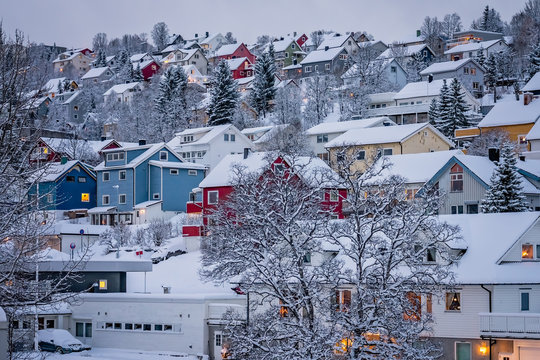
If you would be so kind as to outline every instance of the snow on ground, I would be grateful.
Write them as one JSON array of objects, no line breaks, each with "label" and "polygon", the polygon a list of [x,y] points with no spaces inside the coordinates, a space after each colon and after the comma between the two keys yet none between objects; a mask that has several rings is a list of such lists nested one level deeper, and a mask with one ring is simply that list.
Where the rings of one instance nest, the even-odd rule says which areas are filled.
[{"label": "snow on ground", "polygon": [[46,360],[58,360],[79,359],[112,360],[171,360],[175,359],[190,360],[197,360],[196,356],[179,353],[165,352],[154,352],[133,350],[121,349],[97,348],[93,348],[92,350],[68,354],[60,354],[43,352],[30,354],[29,359],[34,360],[42,359],[42,355]]}]

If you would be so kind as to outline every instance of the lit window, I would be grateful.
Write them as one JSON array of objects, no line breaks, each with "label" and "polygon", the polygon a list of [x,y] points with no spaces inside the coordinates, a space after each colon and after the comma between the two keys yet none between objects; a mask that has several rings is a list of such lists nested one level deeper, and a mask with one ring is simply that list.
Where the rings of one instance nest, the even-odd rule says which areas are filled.
[{"label": "lit window", "polygon": [[446,308],[445,306],[446,311],[461,311],[461,294],[458,292],[450,292],[446,293]]},{"label": "lit window", "polygon": [[81,202],[89,202],[89,193],[82,193],[81,196]]},{"label": "lit window", "polygon": [[522,247],[522,253],[521,255],[522,259],[533,259],[533,245],[529,244],[523,244]]},{"label": "lit window", "polygon": [[217,204],[218,202],[219,195],[218,191],[208,191],[208,204]]},{"label": "lit window", "polygon": [[107,290],[107,280],[103,279],[105,280],[99,280],[98,284],[99,286],[99,290]]},{"label": "lit window", "polygon": [[350,308],[351,304],[351,291],[349,290],[336,290],[336,298],[335,296],[336,304],[336,310],[339,311],[344,312],[348,312]]},{"label": "lit window", "polygon": [[406,295],[407,299],[409,303],[409,307],[405,309],[403,316],[404,319],[407,320],[416,321],[420,320],[421,314],[421,296],[413,292],[408,292]]}]

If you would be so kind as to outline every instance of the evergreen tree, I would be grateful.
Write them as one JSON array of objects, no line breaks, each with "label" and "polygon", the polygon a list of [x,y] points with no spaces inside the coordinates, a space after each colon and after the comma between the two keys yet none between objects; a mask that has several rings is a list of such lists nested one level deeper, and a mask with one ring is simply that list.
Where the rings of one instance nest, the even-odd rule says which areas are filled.
[{"label": "evergreen tree", "polygon": [[433,125],[436,126],[438,120],[440,116],[439,110],[439,106],[437,98],[433,98],[430,104],[430,107],[428,113],[429,122]]},{"label": "evergreen tree", "polygon": [[528,72],[529,74],[529,78],[532,78],[540,69],[540,43],[538,43],[529,54],[528,56],[529,64]]},{"label": "evergreen tree", "polygon": [[482,204],[482,212],[487,213],[516,212],[522,212],[528,210],[526,205],[525,198],[523,194],[521,181],[516,168],[516,159],[512,144],[505,142],[502,147],[500,158],[491,178],[491,182],[490,187]]},{"label": "evergreen tree", "polygon": [[137,66],[135,70],[134,69],[133,78],[132,80],[135,82],[139,82],[144,80],[144,77],[141,70],[140,65],[141,64],[137,64]]},{"label": "evergreen tree", "polygon": [[410,60],[408,61],[406,66],[408,81],[411,82],[421,81],[421,77],[419,73],[426,68],[428,64],[424,56],[421,52],[417,52],[412,55]]},{"label": "evergreen tree", "polygon": [[94,64],[95,67],[105,67],[106,65],[106,56],[103,50],[99,50],[97,56],[96,62]]},{"label": "evergreen tree", "polygon": [[118,77],[121,83],[127,83],[133,81],[134,73],[133,66],[130,60],[130,55],[126,50],[122,50],[120,54],[119,59],[117,66],[118,72]]},{"label": "evergreen tree", "polygon": [[449,117],[451,112],[451,105],[450,90],[447,83],[446,79],[443,80],[443,85],[441,88],[438,101],[438,117],[434,121],[434,126],[445,135],[451,137],[453,136],[452,123]]},{"label": "evergreen tree", "polygon": [[488,59],[485,64],[486,71],[484,77],[484,81],[489,87],[493,89],[494,98],[494,102],[496,102],[496,86],[498,78],[497,60],[494,54],[490,54],[489,58]]},{"label": "evergreen tree", "polygon": [[475,58],[475,59],[478,63],[479,64],[483,67],[485,67],[485,64],[486,60],[485,55],[483,49],[481,49],[481,50],[477,55]]},{"label": "evergreen tree", "polygon": [[168,140],[174,132],[187,125],[189,116],[187,109],[186,102],[187,76],[181,67],[170,66],[165,72],[160,81],[156,98],[154,99],[156,118],[156,131],[164,141]]},{"label": "evergreen tree", "polygon": [[222,60],[217,66],[211,81],[210,102],[207,112],[209,116],[208,124],[210,126],[223,124],[231,122],[238,103],[239,95],[237,91],[237,83],[232,77],[231,71],[226,61]]},{"label": "evergreen tree", "polygon": [[270,43],[269,50],[261,55],[258,59],[255,65],[255,77],[250,102],[259,115],[266,116],[267,111],[270,111],[271,103],[274,99],[276,90],[274,86],[276,68],[275,70],[274,55],[274,45]]},{"label": "evergreen tree", "polygon": [[450,84],[449,93],[450,104],[448,118],[451,124],[452,134],[453,135],[456,128],[464,128],[470,126],[470,124],[466,113],[469,109],[468,105],[465,101],[465,96],[462,90],[461,84],[457,78],[454,78]]}]

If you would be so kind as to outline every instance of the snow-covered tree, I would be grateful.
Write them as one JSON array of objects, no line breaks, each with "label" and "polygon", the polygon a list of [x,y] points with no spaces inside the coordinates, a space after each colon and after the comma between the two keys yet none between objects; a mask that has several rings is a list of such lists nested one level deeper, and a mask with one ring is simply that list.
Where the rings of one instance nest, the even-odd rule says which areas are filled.
[{"label": "snow-covered tree", "polygon": [[433,98],[430,104],[430,107],[428,113],[428,118],[430,123],[435,126],[437,122],[440,117],[438,100],[437,98]]},{"label": "snow-covered tree", "polygon": [[136,82],[140,82],[144,80],[144,77],[142,71],[140,67],[140,64],[137,64],[136,68],[133,71],[133,76],[132,81]]},{"label": "snow-covered tree", "polygon": [[93,38],[92,44],[93,48],[93,51],[98,53],[101,52],[105,54],[107,50],[108,40],[107,42],[107,37],[106,33],[101,32],[96,34]]},{"label": "snow-covered tree", "polygon": [[225,39],[226,39],[228,44],[235,44],[237,41],[235,37],[233,36],[232,32],[227,32],[225,35]]},{"label": "snow-covered tree", "polygon": [[471,25],[471,29],[476,29],[484,31],[499,32],[504,32],[505,25],[501,19],[500,13],[487,5],[484,9],[481,17],[473,21]]},{"label": "snow-covered tree", "polygon": [[535,46],[540,42],[540,0],[528,0],[525,4],[524,9],[515,14],[512,18],[510,25],[510,34],[513,38],[513,47],[520,57],[527,55],[532,49]]},{"label": "snow-covered tree", "polygon": [[528,77],[531,78],[540,70],[540,41],[532,50],[529,54],[528,57],[529,62],[528,71]]},{"label": "snow-covered tree", "polygon": [[452,136],[456,128],[465,128],[471,125],[466,114],[469,109],[469,107],[465,100],[465,95],[460,81],[455,77],[450,84],[449,91],[450,105],[448,114],[441,114],[442,116],[446,116],[449,121],[453,124],[452,129]]},{"label": "snow-covered tree", "polygon": [[504,143],[500,152],[500,158],[492,175],[490,181],[490,186],[482,203],[482,212],[487,213],[516,212],[528,211],[528,210],[519,173],[516,167],[517,160],[513,145],[510,143]]},{"label": "snow-covered tree", "polygon": [[301,98],[300,89],[294,85],[290,85],[277,89],[274,100],[273,117],[278,124],[300,124],[302,115],[301,110],[302,99]]},{"label": "snow-covered tree", "polygon": [[220,61],[215,69],[211,80],[210,99],[210,103],[207,110],[209,116],[208,125],[218,125],[231,122],[238,104],[239,95],[237,89],[237,83],[233,78],[229,67],[226,61]]},{"label": "snow-covered tree", "polygon": [[421,81],[420,72],[426,68],[427,68],[429,64],[426,60],[425,56],[421,52],[413,53],[408,63],[407,61],[406,68],[408,81],[411,82]]},{"label": "snow-covered tree", "polygon": [[159,22],[154,25],[154,26],[151,33],[152,39],[158,51],[160,51],[164,49],[168,44],[169,32],[168,26],[163,22]]},{"label": "snow-covered tree", "polygon": [[317,75],[307,78],[306,79],[306,94],[307,102],[305,106],[303,114],[304,116],[304,126],[309,127],[321,123],[333,109],[332,90],[335,82],[332,77],[324,75]]},{"label": "snow-covered tree", "polygon": [[461,18],[456,12],[451,14],[446,14],[441,24],[441,31],[443,36],[448,39],[453,39],[455,33],[462,30]]},{"label": "snow-covered tree", "polygon": [[486,132],[483,132],[478,136],[473,139],[467,149],[467,154],[477,156],[482,156],[487,157],[489,154],[489,149],[494,148],[501,149],[504,143],[510,143],[510,140],[508,132],[498,129],[494,129]]},{"label": "snow-covered tree", "polygon": [[483,49],[481,52],[480,50],[475,58],[475,59],[483,68],[485,65],[486,60],[485,56]]},{"label": "snow-covered tree", "polygon": [[167,68],[159,83],[159,89],[155,100],[156,122],[156,130],[162,139],[162,141],[167,141],[173,136],[175,132],[188,125],[189,114],[187,110],[186,93],[188,83],[187,76],[181,66],[172,66]]},{"label": "snow-covered tree", "polygon": [[486,71],[484,75],[484,81],[486,85],[490,87],[493,91],[494,102],[497,102],[497,97],[496,86],[499,79],[499,73],[496,56],[494,54],[490,54],[485,64]]},{"label": "snow-covered tree", "polygon": [[438,116],[432,120],[432,124],[440,131],[447,136],[453,136],[452,130],[452,125],[448,117],[451,111],[450,107],[451,102],[450,95],[450,89],[447,83],[446,79],[444,79],[437,102],[437,106]]},{"label": "snow-covered tree", "polygon": [[99,50],[97,53],[96,62],[95,60],[94,66],[97,67],[105,67],[106,65],[106,56],[104,51],[103,50]]},{"label": "snow-covered tree", "polygon": [[250,103],[257,113],[263,117],[265,117],[271,106],[274,99],[276,90],[274,86],[276,73],[275,64],[273,53],[274,53],[274,48],[273,44],[270,44],[268,51],[259,56],[255,64],[254,73],[253,89],[251,93]]}]

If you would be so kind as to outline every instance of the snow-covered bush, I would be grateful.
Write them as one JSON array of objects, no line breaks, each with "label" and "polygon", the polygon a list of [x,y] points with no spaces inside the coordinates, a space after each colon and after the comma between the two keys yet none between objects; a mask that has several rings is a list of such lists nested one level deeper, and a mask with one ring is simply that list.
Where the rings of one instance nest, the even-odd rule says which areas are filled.
[{"label": "snow-covered bush", "polygon": [[171,221],[166,221],[162,219],[156,219],[151,221],[147,229],[147,234],[149,238],[155,246],[159,246],[163,245],[166,239],[172,237],[172,231],[173,229]]}]

